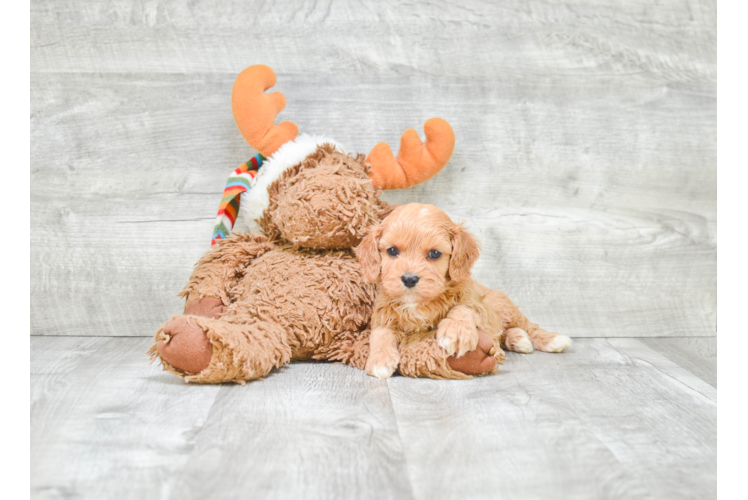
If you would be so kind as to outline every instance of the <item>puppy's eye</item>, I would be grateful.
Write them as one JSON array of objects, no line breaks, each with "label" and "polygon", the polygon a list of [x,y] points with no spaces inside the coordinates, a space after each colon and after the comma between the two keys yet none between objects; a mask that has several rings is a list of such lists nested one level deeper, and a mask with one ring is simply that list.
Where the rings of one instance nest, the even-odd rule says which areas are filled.
[{"label": "puppy's eye", "polygon": [[431,250],[428,255],[428,258],[432,260],[436,260],[437,259],[442,255],[441,252],[440,252],[436,250]]},{"label": "puppy's eye", "polygon": [[399,254],[399,250],[395,247],[391,247],[387,249],[387,254],[392,257],[394,257],[398,255]]}]

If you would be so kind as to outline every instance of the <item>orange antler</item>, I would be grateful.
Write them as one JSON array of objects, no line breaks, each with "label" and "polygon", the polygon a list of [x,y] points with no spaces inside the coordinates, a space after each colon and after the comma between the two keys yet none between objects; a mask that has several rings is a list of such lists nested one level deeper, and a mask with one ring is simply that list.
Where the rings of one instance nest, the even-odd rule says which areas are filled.
[{"label": "orange antler", "polygon": [[232,92],[232,109],[237,125],[246,141],[256,150],[264,156],[269,157],[284,143],[293,139],[298,135],[298,126],[292,122],[286,121],[274,126],[275,118],[280,111],[284,109],[286,101],[282,93],[278,92],[264,94],[264,92],[275,85],[276,77],[272,69],[264,65],[253,65],[242,71],[235,80]]},{"label": "orange antler", "polygon": [[388,190],[408,188],[426,181],[438,173],[448,162],[453,152],[455,141],[454,133],[450,125],[445,120],[438,118],[432,118],[427,120],[424,126],[426,141],[422,143],[415,129],[408,129],[402,134],[399,152],[397,158],[394,157],[390,147],[384,142],[378,144],[370,151],[367,161],[372,167],[370,177],[375,186]]}]

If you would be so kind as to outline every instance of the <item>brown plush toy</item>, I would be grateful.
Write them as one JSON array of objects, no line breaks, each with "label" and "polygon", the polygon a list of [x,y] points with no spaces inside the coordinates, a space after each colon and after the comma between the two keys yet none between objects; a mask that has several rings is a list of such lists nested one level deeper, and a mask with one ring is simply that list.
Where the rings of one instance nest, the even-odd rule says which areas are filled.
[{"label": "brown plush toy", "polygon": [[[374,300],[375,286],[362,279],[360,266],[353,251],[372,226],[378,223],[394,208],[378,198],[381,190],[406,188],[429,179],[446,165],[454,147],[454,134],[447,121],[433,118],[425,122],[426,143],[422,143],[413,129],[403,134],[397,159],[386,144],[380,142],[369,155],[349,155],[334,140],[298,134],[298,127],[289,121],[274,126],[275,116],[286,106],[282,93],[263,93],[275,84],[275,75],[269,67],[260,65],[247,68],[236,79],[232,95],[232,106],[237,124],[248,143],[267,158],[246,192],[241,194],[238,217],[227,209],[225,214],[246,222],[254,233],[238,233],[214,240],[215,245],[198,263],[181,295],[187,299],[184,314],[176,316],[157,330],[149,355],[160,359],[164,369],[194,383],[243,382],[265,376],[274,368],[294,360],[325,360],[342,362],[363,369],[369,352],[369,326]],[[442,378],[464,378],[485,372],[490,345],[483,343],[456,361],[432,338],[424,338],[404,347],[399,370],[403,375]]]}]

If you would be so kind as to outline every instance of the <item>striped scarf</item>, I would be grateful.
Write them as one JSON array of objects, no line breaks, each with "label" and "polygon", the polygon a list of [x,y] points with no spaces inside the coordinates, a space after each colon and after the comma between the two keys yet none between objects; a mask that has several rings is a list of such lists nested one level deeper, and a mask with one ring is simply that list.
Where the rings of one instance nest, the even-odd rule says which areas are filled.
[{"label": "striped scarf", "polygon": [[240,195],[250,190],[251,184],[263,162],[266,158],[259,153],[242,165],[233,172],[228,180],[220,203],[212,238],[211,246],[228,237],[233,229],[240,206]]}]

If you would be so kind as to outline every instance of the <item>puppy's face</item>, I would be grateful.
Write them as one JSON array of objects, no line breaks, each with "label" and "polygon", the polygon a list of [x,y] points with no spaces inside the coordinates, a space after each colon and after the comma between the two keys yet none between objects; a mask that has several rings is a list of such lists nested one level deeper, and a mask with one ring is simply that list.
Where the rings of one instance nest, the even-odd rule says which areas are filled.
[{"label": "puppy's face", "polygon": [[459,225],[453,223],[445,213],[436,206],[415,203],[398,207],[381,223],[370,231],[356,250],[361,265],[364,278],[372,282],[380,282],[387,296],[408,305],[428,302],[442,294],[450,281],[465,281],[470,279],[470,270],[479,254],[478,244],[474,237]]}]

